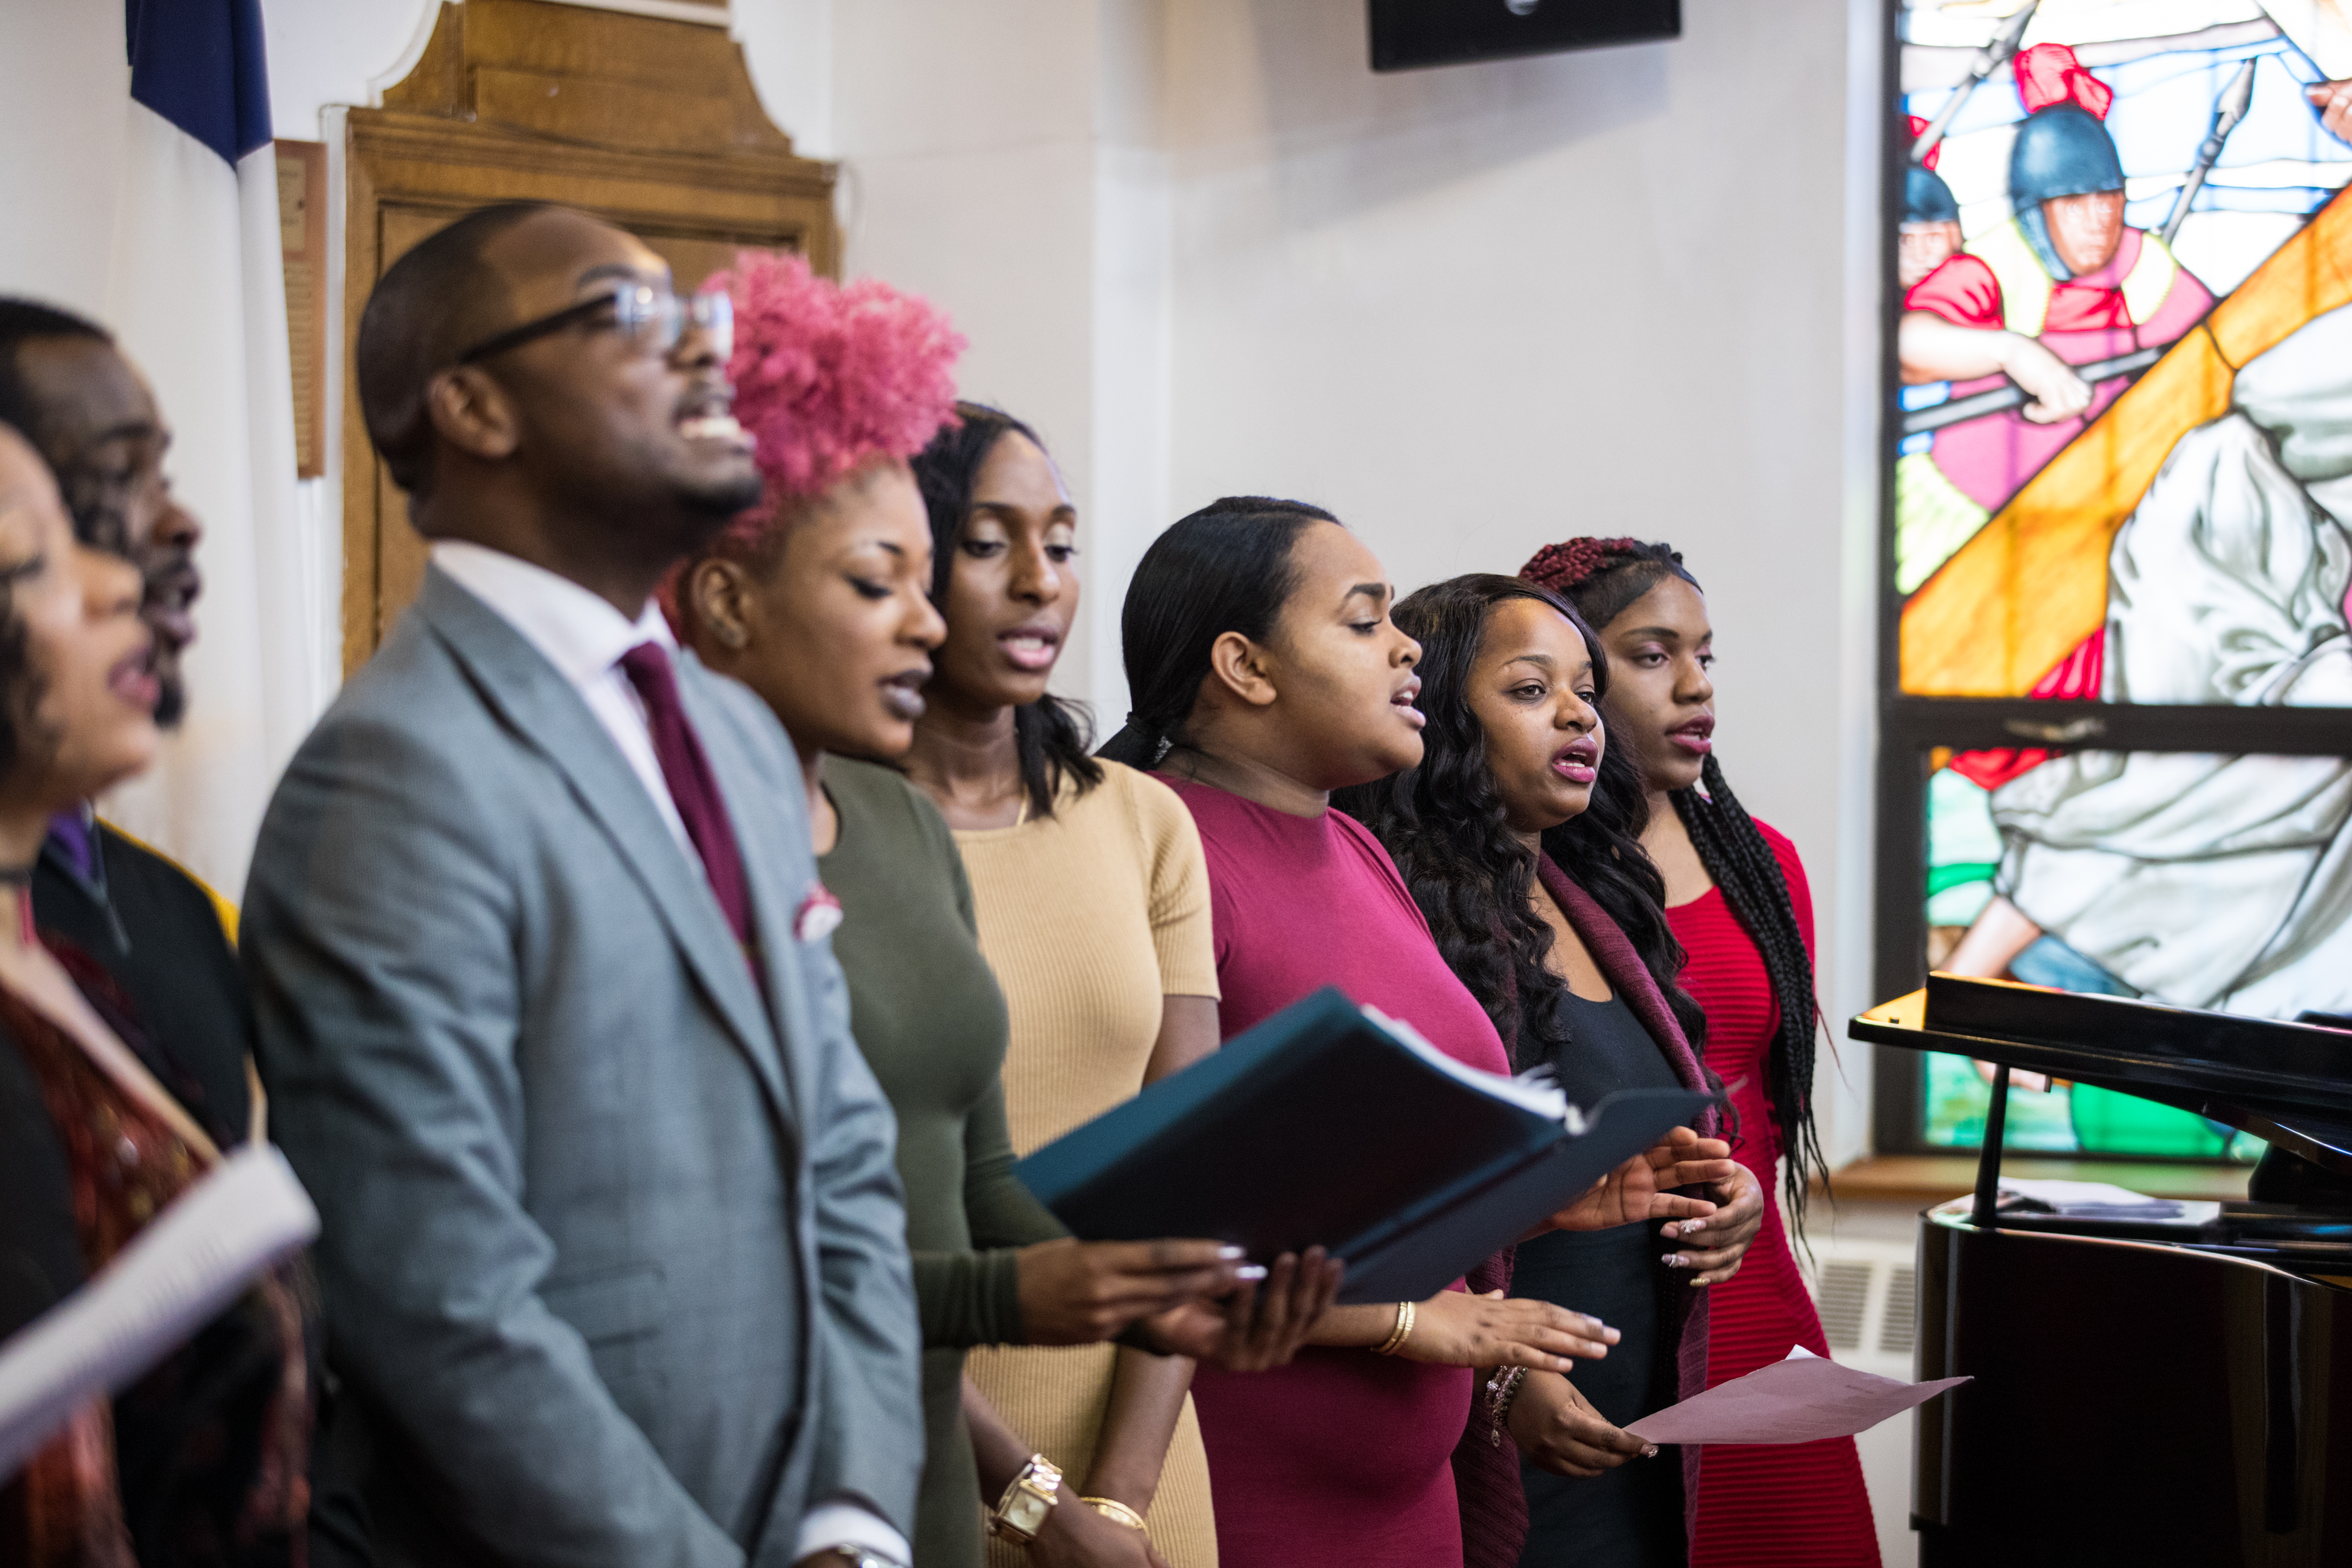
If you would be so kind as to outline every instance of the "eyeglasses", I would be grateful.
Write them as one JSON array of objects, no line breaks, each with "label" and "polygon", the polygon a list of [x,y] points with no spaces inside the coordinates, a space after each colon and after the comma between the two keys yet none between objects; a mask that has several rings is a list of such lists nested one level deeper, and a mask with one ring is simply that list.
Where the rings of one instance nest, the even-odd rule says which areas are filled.
[{"label": "eyeglasses", "polygon": [[684,299],[669,288],[637,282],[508,330],[477,344],[458,355],[455,363],[467,366],[551,334],[607,309],[613,312],[613,325],[642,351],[667,355],[682,338],[688,321],[701,331],[721,363],[731,355],[733,322],[730,299],[725,292],[712,289]]}]

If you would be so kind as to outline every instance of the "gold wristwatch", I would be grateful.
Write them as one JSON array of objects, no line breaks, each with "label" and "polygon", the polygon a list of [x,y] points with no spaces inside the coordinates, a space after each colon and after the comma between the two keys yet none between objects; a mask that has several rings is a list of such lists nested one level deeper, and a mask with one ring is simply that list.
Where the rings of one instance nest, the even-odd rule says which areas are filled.
[{"label": "gold wristwatch", "polygon": [[1041,1532],[1058,1501],[1063,1473],[1041,1454],[1034,1454],[1003,1495],[989,1519],[991,1532],[1019,1544],[1028,1544]]}]

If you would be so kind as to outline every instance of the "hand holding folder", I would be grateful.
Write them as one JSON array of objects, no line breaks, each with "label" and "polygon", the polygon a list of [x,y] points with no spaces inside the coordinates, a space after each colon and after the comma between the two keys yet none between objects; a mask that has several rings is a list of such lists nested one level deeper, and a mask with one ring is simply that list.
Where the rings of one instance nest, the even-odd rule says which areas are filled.
[{"label": "hand holding folder", "polygon": [[[1318,1246],[1346,1264],[1341,1302],[1423,1300],[1488,1256],[1588,1200],[1588,1191],[1711,1103],[1707,1095],[1673,1089],[1621,1091],[1587,1109],[1570,1106],[1559,1089],[1488,1074],[1451,1060],[1411,1030],[1327,988],[1259,1024],[1203,1062],[1171,1077],[1021,1162],[1014,1174],[1081,1238],[1213,1237],[1262,1262]],[[1679,1181],[1682,1161],[1667,1160],[1652,1174]],[[1591,1203],[1632,1202],[1624,1184]]]},{"label": "hand holding folder", "polygon": [[1704,1220],[1717,1207],[1709,1200],[1684,1195],[1674,1189],[1709,1186],[1734,1179],[1738,1164],[1727,1157],[1729,1146],[1718,1140],[1705,1140],[1686,1127],[1670,1128],[1662,1139],[1607,1173],[1573,1202],[1549,1216],[1542,1228],[1589,1231],[1654,1220]]},{"label": "hand holding folder", "polygon": [[1196,1299],[1139,1324],[1141,1344],[1156,1352],[1189,1356],[1233,1372],[1258,1371],[1287,1363],[1333,1302],[1342,1281],[1342,1266],[1316,1247],[1302,1255],[1283,1254],[1269,1266],[1248,1266],[1237,1289],[1218,1300]]}]

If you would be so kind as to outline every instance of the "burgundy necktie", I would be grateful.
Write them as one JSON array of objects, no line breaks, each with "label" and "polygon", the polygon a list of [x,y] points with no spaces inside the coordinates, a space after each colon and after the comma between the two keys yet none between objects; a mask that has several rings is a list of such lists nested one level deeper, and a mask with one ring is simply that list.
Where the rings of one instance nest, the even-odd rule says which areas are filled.
[{"label": "burgundy necktie", "polygon": [[645,705],[654,750],[665,782],[689,837],[701,857],[709,886],[738,940],[749,952],[751,928],[748,887],[740,848],[705,752],[682,707],[671,659],[663,646],[650,641],[630,648],[619,661]]}]

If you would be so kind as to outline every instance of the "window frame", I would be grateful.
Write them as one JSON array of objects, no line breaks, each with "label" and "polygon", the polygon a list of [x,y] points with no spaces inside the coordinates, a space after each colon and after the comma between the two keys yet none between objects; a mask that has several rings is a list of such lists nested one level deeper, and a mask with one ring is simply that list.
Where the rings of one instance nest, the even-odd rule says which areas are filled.
[{"label": "window frame", "polygon": [[[2155,751],[2352,757],[2352,709],[2110,704],[2105,702],[1908,695],[1900,686],[1899,632],[1905,596],[1895,588],[1895,475],[1901,417],[1895,339],[1903,299],[1896,268],[1896,237],[1910,137],[1899,111],[1901,0],[1883,0],[1879,25],[1883,53],[1877,110],[1882,128],[1880,220],[1881,331],[1875,426],[1878,496],[1875,806],[1873,893],[1873,995],[1883,1001],[1919,989],[1926,979],[1927,759],[1933,748],[1969,750],[2034,746],[2052,750]],[[1873,1146],[1879,1154],[1954,1153],[1954,1148],[1927,1143],[1924,1134],[1924,1058],[1918,1052],[1874,1047]],[[2152,1163],[2166,1157],[2084,1151],[2069,1158]],[[2171,1163],[2210,1164],[2224,1162],[2182,1159]]]}]

